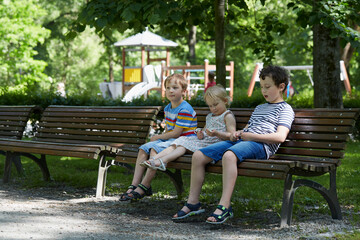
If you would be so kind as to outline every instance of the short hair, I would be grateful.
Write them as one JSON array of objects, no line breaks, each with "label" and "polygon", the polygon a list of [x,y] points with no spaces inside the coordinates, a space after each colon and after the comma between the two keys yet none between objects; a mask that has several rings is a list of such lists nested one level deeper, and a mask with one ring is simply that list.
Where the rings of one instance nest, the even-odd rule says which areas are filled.
[{"label": "short hair", "polygon": [[209,73],[208,71],[208,76],[209,80],[213,80],[214,82],[215,78],[215,73],[211,71]]},{"label": "short hair", "polygon": [[268,77],[272,78],[276,86],[279,87],[280,84],[282,83],[286,84],[285,85],[284,91],[285,90],[289,82],[289,76],[288,71],[284,68],[279,66],[269,65],[261,70],[259,75],[260,79],[264,80],[267,76]]},{"label": "short hair", "polygon": [[207,101],[205,100],[209,97],[215,100],[218,99],[222,100],[222,101],[227,103],[227,106],[230,106],[230,98],[227,93],[225,89],[222,85],[218,84],[208,88],[204,95],[204,100]]},{"label": "short hair", "polygon": [[164,83],[165,89],[167,85],[171,80],[174,80],[181,86],[183,90],[186,90],[188,85],[188,83],[186,79],[185,79],[183,75],[176,73],[175,73],[171,75],[166,78]]}]

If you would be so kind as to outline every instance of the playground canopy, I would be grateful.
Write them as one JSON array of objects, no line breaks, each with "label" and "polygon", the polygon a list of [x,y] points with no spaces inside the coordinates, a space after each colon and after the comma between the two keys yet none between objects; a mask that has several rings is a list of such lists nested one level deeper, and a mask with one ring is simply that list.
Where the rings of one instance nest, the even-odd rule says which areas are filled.
[{"label": "playground canopy", "polygon": [[144,32],[136,34],[121,41],[115,43],[114,45],[117,46],[135,46],[154,47],[174,47],[178,46],[178,44],[170,40],[164,38],[158,35],[151,32],[150,32],[147,27]]},{"label": "playground canopy", "polygon": [[[143,71],[144,67],[154,61],[166,61],[166,65],[169,66],[170,64],[170,58],[169,47],[174,47],[178,46],[178,44],[170,40],[164,38],[158,35],[151,32],[146,27],[146,30],[142,32],[115,43],[114,45],[117,46],[123,47],[122,52],[122,70],[123,68],[122,77],[122,85],[123,96],[125,93],[125,82],[130,83],[143,82]],[[125,52],[129,52],[130,51],[141,51],[141,67],[132,67],[126,66],[126,56]],[[166,58],[151,58],[149,53],[153,51],[166,51]],[[125,47],[141,47],[139,48],[127,48]],[[147,61],[145,60],[146,56],[145,52],[147,52]]]}]

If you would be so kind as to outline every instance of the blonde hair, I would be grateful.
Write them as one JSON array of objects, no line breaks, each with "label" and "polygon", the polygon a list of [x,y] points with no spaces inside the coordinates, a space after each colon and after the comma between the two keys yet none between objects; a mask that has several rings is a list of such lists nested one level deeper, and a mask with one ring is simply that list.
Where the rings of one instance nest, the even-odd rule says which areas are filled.
[{"label": "blonde hair", "polygon": [[165,89],[167,85],[171,80],[175,80],[177,82],[175,83],[179,83],[180,87],[181,86],[183,90],[186,90],[188,85],[187,81],[184,77],[183,75],[176,73],[175,73],[171,75],[166,78],[164,83]]},{"label": "blonde hair", "polygon": [[222,85],[218,84],[217,85],[210,87],[207,89],[204,95],[204,100],[206,101],[207,98],[211,98],[215,100],[219,99],[226,103],[227,106],[230,106],[230,98],[227,94],[226,90],[225,89]]}]

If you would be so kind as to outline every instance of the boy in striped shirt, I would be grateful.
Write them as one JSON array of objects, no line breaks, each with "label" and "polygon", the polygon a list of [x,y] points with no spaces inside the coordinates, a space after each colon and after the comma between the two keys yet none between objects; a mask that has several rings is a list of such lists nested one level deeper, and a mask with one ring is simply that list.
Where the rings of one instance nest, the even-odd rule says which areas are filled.
[{"label": "boy in striped shirt", "polygon": [[[197,127],[197,120],[196,113],[189,103],[183,99],[187,88],[187,82],[181,74],[173,74],[165,79],[166,98],[171,102],[164,108],[165,118],[165,133],[152,136],[149,142],[139,147],[139,150],[136,163],[135,170],[132,182],[127,191],[121,195],[119,201],[138,200],[146,196],[152,195],[152,190],[150,185],[152,180],[155,176],[157,170],[150,169],[140,165],[150,157],[153,156],[170,146],[175,139],[181,136],[196,136],[195,130]],[[146,170],[145,176],[143,177],[145,170]]]},{"label": "boy in striped shirt", "polygon": [[206,222],[212,224],[221,224],[234,215],[231,206],[231,198],[235,185],[238,173],[237,165],[245,159],[267,159],[276,152],[282,142],[284,142],[290,130],[295,115],[292,107],[283,100],[283,93],[287,86],[289,79],[287,71],[283,68],[276,66],[268,66],[260,71],[260,83],[262,94],[267,102],[256,107],[244,129],[236,132],[230,137],[230,141],[222,141],[201,149],[193,154],[191,174],[190,194],[186,204],[177,214],[173,216],[173,220],[178,220],[199,214],[204,212],[199,201],[200,193],[205,174],[205,166],[209,163],[215,163],[222,159],[223,173],[223,190],[221,198],[216,210],[207,218]]}]

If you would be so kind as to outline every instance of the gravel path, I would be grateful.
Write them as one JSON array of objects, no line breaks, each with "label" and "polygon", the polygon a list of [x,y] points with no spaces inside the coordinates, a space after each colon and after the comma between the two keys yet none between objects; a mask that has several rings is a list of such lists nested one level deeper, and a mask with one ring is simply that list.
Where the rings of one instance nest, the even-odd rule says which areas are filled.
[{"label": "gravel path", "polygon": [[16,187],[0,183],[0,239],[12,240],[17,239],[266,239],[328,239],[333,237],[335,233],[351,232],[355,229],[360,229],[360,223],[355,223],[349,220],[354,213],[347,209],[343,221],[334,220],[327,214],[312,214],[308,216],[296,217],[298,218],[291,227],[282,229],[278,228],[279,218],[276,213],[269,211],[256,214],[249,214],[242,218],[236,217],[220,227],[213,227],[203,222],[207,215],[196,221],[188,223],[173,223],[170,216],[175,213],[179,204],[176,199],[162,199],[146,198],[137,203],[119,202],[117,197],[106,197],[102,199],[94,198],[95,189],[79,190],[64,188],[40,188],[29,190],[13,189]]}]

